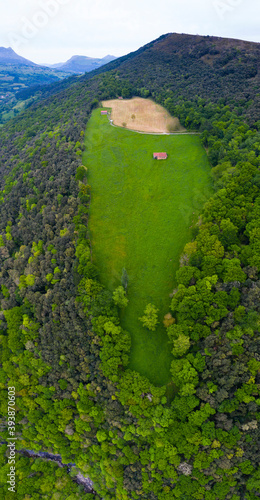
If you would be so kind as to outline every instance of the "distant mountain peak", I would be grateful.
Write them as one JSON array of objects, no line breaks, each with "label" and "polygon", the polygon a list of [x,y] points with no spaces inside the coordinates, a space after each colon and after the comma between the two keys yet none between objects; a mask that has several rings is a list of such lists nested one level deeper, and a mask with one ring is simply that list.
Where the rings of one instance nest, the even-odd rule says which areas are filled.
[{"label": "distant mountain peak", "polygon": [[23,57],[18,55],[11,47],[5,48],[7,47],[0,47],[0,63],[9,65],[13,64],[18,65],[29,66],[34,67],[38,66],[37,64]]},{"label": "distant mountain peak", "polygon": [[76,74],[81,74],[92,71],[92,70],[97,69],[106,64],[116,59],[116,57],[111,55],[107,55],[102,58],[93,58],[88,56],[78,55],[73,55],[70,59],[63,63],[47,64],[46,66],[68,72]]},{"label": "distant mountain peak", "polygon": [[109,55],[107,55],[101,59],[103,60],[107,59],[106,60],[108,59],[112,60],[116,59],[116,57],[112,55],[107,54]]}]

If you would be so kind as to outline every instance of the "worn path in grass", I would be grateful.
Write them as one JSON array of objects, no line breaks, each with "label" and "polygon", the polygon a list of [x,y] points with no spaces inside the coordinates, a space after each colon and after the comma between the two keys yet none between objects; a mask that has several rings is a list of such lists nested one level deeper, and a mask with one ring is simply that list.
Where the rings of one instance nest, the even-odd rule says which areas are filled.
[{"label": "worn path in grass", "polygon": [[[101,280],[111,291],[120,284],[123,267],[127,270],[129,278],[128,292],[129,304],[121,315],[122,326],[131,333],[132,343],[129,367],[148,377],[154,384],[161,385],[168,383],[170,375],[171,354],[165,329],[162,323],[163,317],[169,310],[170,299],[169,295],[173,290],[175,273],[178,267],[179,257],[184,246],[191,238],[191,226],[196,220],[202,206],[211,192],[208,159],[198,136],[166,136],[144,135],[119,128],[111,127],[106,116],[101,116],[99,108],[93,112],[87,126],[83,162],[88,168],[88,181],[91,186],[91,200],[89,226],[92,244],[93,262],[99,267]],[[144,308],[150,301],[159,308],[160,324],[155,332],[151,332],[144,328],[138,318],[143,315]],[[153,160],[153,152],[166,151],[169,155],[167,160]]]}]

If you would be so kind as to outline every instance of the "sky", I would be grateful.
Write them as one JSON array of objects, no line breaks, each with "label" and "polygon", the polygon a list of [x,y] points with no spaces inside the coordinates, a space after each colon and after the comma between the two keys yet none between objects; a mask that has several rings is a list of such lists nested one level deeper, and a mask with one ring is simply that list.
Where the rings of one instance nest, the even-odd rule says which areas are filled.
[{"label": "sky", "polygon": [[11,47],[20,55],[38,64],[64,62],[74,55],[82,55],[101,58],[108,54],[118,57],[133,51],[164,34],[172,32],[205,35],[211,35],[260,42],[260,31],[259,27],[260,11],[260,0],[127,0],[58,0],[10,0],[6,1],[0,0],[2,4],[0,23],[0,46]]}]

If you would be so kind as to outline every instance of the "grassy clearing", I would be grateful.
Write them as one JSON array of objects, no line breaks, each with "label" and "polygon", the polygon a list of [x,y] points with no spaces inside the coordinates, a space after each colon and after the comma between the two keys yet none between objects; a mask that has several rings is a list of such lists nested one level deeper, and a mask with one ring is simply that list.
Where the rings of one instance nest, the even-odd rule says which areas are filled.
[{"label": "grassy clearing", "polygon": [[[191,226],[196,220],[200,210],[210,193],[210,170],[206,154],[200,143],[199,137],[191,135],[161,136],[140,134],[123,129],[110,126],[106,116],[100,116],[100,109],[94,111],[88,124],[85,141],[86,149],[83,159],[84,164],[88,166],[88,179],[92,193],[89,224],[93,253],[93,260],[100,270],[101,281],[111,290],[120,284],[122,269],[126,268],[129,278],[128,294],[129,304],[122,314],[122,325],[132,335],[132,346],[130,360],[130,368],[146,376],[155,384],[162,385],[168,382],[171,357],[165,328],[162,323],[164,315],[169,312],[170,294],[174,287],[174,278],[178,265],[179,257],[184,245],[191,239]],[[138,318],[143,315],[144,308],[150,302],[159,308],[160,323],[155,332],[150,332],[144,328]],[[167,160],[153,160],[152,155],[153,151],[166,151],[169,155]]]},{"label": "grassy clearing", "polygon": [[181,125],[178,118],[171,116],[166,109],[150,100],[137,97],[126,100],[118,100],[118,99],[103,101],[102,105],[107,108],[111,108],[112,110],[111,117],[115,125],[124,127],[128,129],[153,133],[164,133],[186,131]]}]

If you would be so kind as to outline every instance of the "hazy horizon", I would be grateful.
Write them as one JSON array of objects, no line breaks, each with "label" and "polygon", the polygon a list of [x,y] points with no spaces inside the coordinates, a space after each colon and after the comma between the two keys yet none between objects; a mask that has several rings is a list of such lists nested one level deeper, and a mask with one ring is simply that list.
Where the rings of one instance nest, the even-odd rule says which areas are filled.
[{"label": "hazy horizon", "polygon": [[11,0],[6,4],[0,20],[0,46],[11,47],[20,55],[38,64],[52,64],[66,61],[75,55],[102,58],[108,54],[119,57],[135,50],[164,34],[173,32],[206,36],[206,35],[245,40],[255,42],[260,42],[258,22],[260,15],[260,3],[256,0],[181,0],[161,0],[160,4],[146,0],[141,3],[136,0],[132,0],[131,4],[125,4],[118,0],[97,0],[93,3],[87,0],[37,0]]},{"label": "hazy horizon", "polygon": [[[63,60],[57,60],[53,62],[46,61],[42,62],[37,62],[34,60],[30,59],[21,53],[17,52],[12,48],[14,47],[3,47],[6,48],[11,48],[20,56],[30,60],[30,61],[39,65],[46,65],[63,64],[65,63],[73,57],[76,56],[83,57],[87,57],[95,59],[102,59],[108,56],[113,56],[117,58],[126,55],[127,53],[116,56],[115,55],[111,53],[107,53],[103,55],[99,56],[92,55],[88,53],[85,54],[81,53],[75,53]],[[198,33],[183,33],[185,34],[192,35],[207,36],[205,35],[201,35]],[[241,38],[241,40],[242,40],[255,43],[260,43],[253,40],[250,40]],[[147,44],[153,40],[147,40]],[[235,38],[233,37],[222,37],[225,38]],[[211,36],[217,36],[215,35],[208,35]],[[136,47],[138,48],[133,50],[136,50],[140,47]],[[131,52],[133,51],[128,51]]]}]

